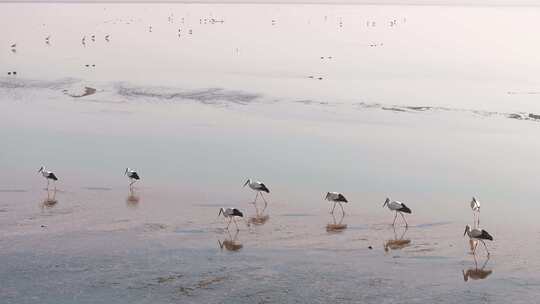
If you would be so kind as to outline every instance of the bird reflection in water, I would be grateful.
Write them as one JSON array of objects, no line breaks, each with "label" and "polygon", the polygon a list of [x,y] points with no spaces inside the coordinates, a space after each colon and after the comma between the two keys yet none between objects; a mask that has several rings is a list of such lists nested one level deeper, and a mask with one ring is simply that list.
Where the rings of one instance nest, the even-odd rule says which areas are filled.
[{"label": "bird reflection in water", "polygon": [[407,247],[411,245],[411,240],[409,239],[405,239],[405,235],[409,227],[405,226],[399,238],[395,226],[393,226],[394,234],[394,239],[387,240],[384,244],[384,248],[385,252],[389,252],[391,250],[400,250]]},{"label": "bird reflection in water", "polygon": [[239,230],[237,230],[233,237],[230,232],[231,231],[227,230],[227,234],[224,240],[222,241],[218,240],[218,244],[220,249],[222,250],[224,249],[228,251],[232,251],[234,252],[238,251],[243,248],[243,246],[237,239],[239,232]]},{"label": "bird reflection in water", "polygon": [[41,205],[42,209],[49,208],[51,208],[57,205],[58,201],[56,198],[56,194],[57,190],[55,189],[53,190],[46,190],[47,192],[47,197],[42,201]]},{"label": "bird reflection in water", "polygon": [[478,269],[478,264],[476,254],[473,254],[474,258],[475,266],[474,268],[470,268],[466,270],[462,270],[464,280],[466,283],[469,279],[474,280],[481,280],[485,279],[490,275],[492,274],[493,270],[488,269],[486,270],[485,268],[490,258],[491,257],[487,256],[485,261],[482,266]]},{"label": "bird reflection in water", "polygon": [[268,221],[270,217],[268,213],[266,214],[264,213],[266,209],[266,205],[261,212],[259,210],[255,204],[255,207],[256,213],[254,217],[250,217],[248,221],[248,223],[255,225],[263,225]]},{"label": "bird reflection in water", "polygon": [[345,215],[343,212],[342,214],[339,218],[339,221],[336,220],[336,216],[332,213],[331,214],[334,222],[327,224],[326,229],[326,231],[332,233],[336,233],[341,232],[347,229],[347,224],[344,224],[343,221],[345,217]]},{"label": "bird reflection in water", "polygon": [[140,198],[139,196],[132,187],[130,187],[128,197],[127,195],[126,201],[126,205],[129,207],[134,208],[138,207],[139,201],[140,203]]}]

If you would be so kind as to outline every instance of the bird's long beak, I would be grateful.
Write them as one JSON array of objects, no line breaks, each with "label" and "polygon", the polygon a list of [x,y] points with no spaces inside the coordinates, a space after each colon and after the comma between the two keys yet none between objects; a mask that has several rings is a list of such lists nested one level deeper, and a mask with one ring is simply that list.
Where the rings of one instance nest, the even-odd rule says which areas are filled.
[{"label": "bird's long beak", "polygon": [[127,176],[128,168],[126,168],[125,172],[125,176],[126,174]]},{"label": "bird's long beak", "polygon": [[466,234],[468,229],[467,228],[466,226],[463,236],[467,235]]},{"label": "bird's long beak", "polygon": [[388,199],[386,199],[382,206],[383,207],[385,207],[388,203]]},{"label": "bird's long beak", "polygon": [[218,217],[223,213],[223,209],[220,209],[218,215]]},{"label": "bird's long beak", "polygon": [[38,171],[39,174],[43,169],[43,167],[41,167]]},{"label": "bird's long beak", "polygon": [[243,187],[244,187],[249,183],[249,179],[244,183]]}]

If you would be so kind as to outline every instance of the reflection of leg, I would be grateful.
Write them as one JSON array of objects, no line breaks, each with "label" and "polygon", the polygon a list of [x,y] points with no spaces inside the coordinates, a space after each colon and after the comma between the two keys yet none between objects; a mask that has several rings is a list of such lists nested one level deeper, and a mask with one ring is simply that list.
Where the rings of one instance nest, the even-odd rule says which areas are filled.
[{"label": "reflection of leg", "polygon": [[408,227],[408,224],[404,216],[400,211],[399,213],[405,222],[406,226],[405,224],[405,227]]},{"label": "reflection of leg", "polygon": [[256,217],[259,217],[260,215],[260,214],[257,204],[254,204],[254,206],[256,210]]},{"label": "reflection of leg", "polygon": [[338,203],[342,210],[342,214],[344,217],[345,214],[344,209],[341,202],[338,202]]},{"label": "reflection of leg", "polygon": [[393,222],[393,226],[394,226],[397,218],[397,212],[396,210]]},{"label": "reflection of leg", "polygon": [[332,214],[334,214],[334,210],[336,206],[336,202],[334,202],[333,207],[330,212]]}]

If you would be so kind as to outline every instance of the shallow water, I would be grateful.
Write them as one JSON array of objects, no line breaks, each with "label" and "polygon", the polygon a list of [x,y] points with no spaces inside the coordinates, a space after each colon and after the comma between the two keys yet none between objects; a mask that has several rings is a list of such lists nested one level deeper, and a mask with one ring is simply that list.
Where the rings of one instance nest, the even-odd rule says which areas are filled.
[{"label": "shallow water", "polygon": [[[539,107],[536,101],[538,86],[534,79],[538,66],[535,24],[539,8],[450,7],[330,5],[46,4],[0,4],[0,18],[12,26],[0,29],[0,168],[0,295],[6,303],[127,303],[251,303],[258,302],[323,303],[427,303],[532,303],[539,294],[540,275],[537,191]],[[249,177],[263,180],[271,190],[266,218],[251,219],[249,228],[240,221],[241,232],[226,232],[224,220],[216,218],[220,206],[236,206],[253,218],[253,193],[240,185]],[[482,203],[481,225],[495,237],[488,262],[481,248],[475,263],[462,232],[473,219],[468,203],[474,194]],[[408,229],[391,227],[393,215],[381,206],[387,196],[404,202],[413,210]],[[333,219],[323,198],[326,191],[342,191],[351,202],[345,206],[346,217]],[[36,171],[43,163],[60,177],[57,193],[43,190],[44,182]],[[132,193],[123,174],[127,166],[137,169],[143,180]]]}]

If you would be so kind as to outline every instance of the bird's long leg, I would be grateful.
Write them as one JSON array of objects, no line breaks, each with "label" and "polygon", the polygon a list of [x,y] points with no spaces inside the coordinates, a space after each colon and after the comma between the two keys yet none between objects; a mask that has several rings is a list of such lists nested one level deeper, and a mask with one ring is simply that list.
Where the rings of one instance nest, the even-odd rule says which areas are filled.
[{"label": "bird's long leg", "polygon": [[259,193],[257,190],[255,198],[253,202],[253,204],[256,204],[257,199],[259,194]]},{"label": "bird's long leg", "polygon": [[48,191],[49,187],[49,179],[45,179],[47,180],[47,186],[46,188]]},{"label": "bird's long leg", "polygon": [[342,214],[344,217],[345,213],[345,212],[341,202],[338,202],[338,203],[342,210]]},{"label": "bird's long leg", "polygon": [[336,204],[338,203],[334,202],[333,207],[330,212],[332,214],[334,214],[334,210],[336,206]]},{"label": "bird's long leg", "polygon": [[397,212],[396,210],[393,222],[393,226],[394,226],[397,218]]},{"label": "bird's long leg", "polygon": [[480,240],[484,246],[486,250],[488,257],[490,254],[490,253],[486,244],[483,240]]},{"label": "bird's long leg", "polygon": [[403,214],[404,213],[399,212],[399,213],[405,222],[406,226],[405,224],[405,227],[408,227],[408,224]]},{"label": "bird's long leg", "polygon": [[237,231],[239,231],[239,227],[238,226],[235,218],[233,216],[233,221],[235,224]]},{"label": "bird's long leg", "polygon": [[233,218],[231,217],[229,220],[228,224],[226,228],[228,230]]},{"label": "bird's long leg", "polygon": [[263,209],[262,212],[263,214],[265,210],[266,209],[268,204],[262,193],[261,192],[261,196],[265,204]]},{"label": "bird's long leg", "polygon": [[54,182],[54,190],[56,193],[56,179]]}]

